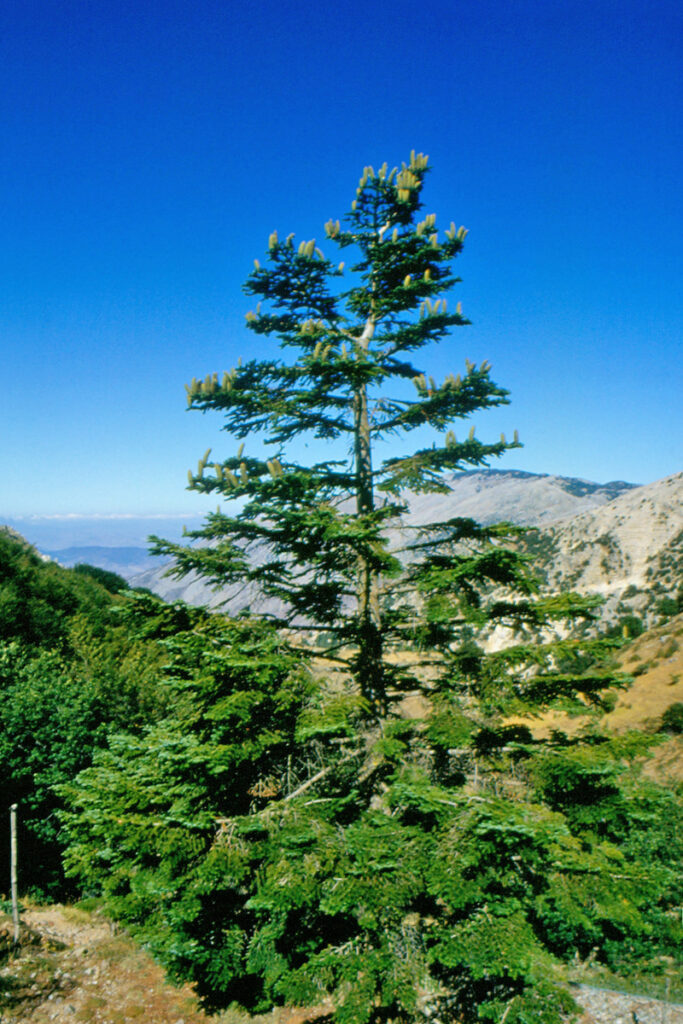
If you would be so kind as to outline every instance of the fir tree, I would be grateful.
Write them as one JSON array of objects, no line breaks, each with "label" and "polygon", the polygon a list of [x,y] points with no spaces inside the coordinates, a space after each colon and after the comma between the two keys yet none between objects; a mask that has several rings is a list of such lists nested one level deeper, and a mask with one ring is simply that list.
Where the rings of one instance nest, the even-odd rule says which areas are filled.
[{"label": "fir tree", "polygon": [[[157,552],[174,556],[178,575],[192,570],[220,585],[247,580],[285,605],[280,624],[305,621],[307,627],[330,632],[342,646],[355,648],[352,669],[372,714],[384,713],[392,674],[385,653],[403,633],[387,600],[401,565],[389,549],[387,534],[401,519],[401,492],[447,491],[446,473],[483,465],[519,442],[482,443],[473,434],[459,442],[449,428],[453,422],[507,402],[509,394],[490,379],[490,365],[466,363],[462,373],[436,383],[418,360],[426,347],[445,340],[453,328],[469,323],[458,306],[449,312],[446,294],[458,280],[450,265],[462,250],[467,231],[452,224],[440,238],[434,213],[418,219],[428,158],[414,153],[401,170],[365,168],[347,218],[326,223],[327,244],[354,254],[350,270],[326,257],[314,241],[270,236],[266,266],[257,261],[244,289],[259,299],[246,324],[260,339],[274,339],[290,358],[252,360],[223,374],[193,380],[187,389],[190,408],[222,412],[227,432],[245,442],[234,456],[210,465],[208,451],[190,478],[191,489],[243,502],[234,516],[216,512],[192,538],[211,542],[211,547],[184,547],[158,542]],[[302,464],[290,455],[298,438],[344,444],[349,459]],[[381,457],[387,438],[398,448],[405,437],[425,425],[443,433],[438,443],[407,453]],[[273,453],[269,459],[250,454],[247,447],[262,438]],[[250,562],[248,549],[256,544],[267,554],[257,565]]]}]

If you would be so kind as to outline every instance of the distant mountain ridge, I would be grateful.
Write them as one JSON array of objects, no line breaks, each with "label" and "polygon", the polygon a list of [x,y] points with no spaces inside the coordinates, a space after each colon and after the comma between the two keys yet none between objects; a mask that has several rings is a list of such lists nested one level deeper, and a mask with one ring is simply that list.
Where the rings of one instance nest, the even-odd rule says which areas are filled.
[{"label": "distant mountain ridge", "polygon": [[117,573],[127,579],[150,569],[156,569],[165,561],[151,555],[146,547],[76,546],[57,550],[43,550],[43,554],[67,568],[84,563]]},{"label": "distant mountain ridge", "polygon": [[[403,522],[405,527],[418,527],[427,523],[459,516],[473,519],[484,524],[505,520],[520,525],[546,527],[572,520],[577,515],[592,512],[626,495],[639,491],[639,486],[621,481],[600,484],[580,479],[502,470],[478,470],[457,475],[452,481],[452,490],[446,494],[423,494],[410,496],[408,509]],[[165,575],[167,567],[157,567],[131,578],[131,585],[145,587],[170,601],[179,600],[221,608],[230,614],[236,614],[247,607],[256,612],[280,611],[275,604],[245,585],[237,584],[217,592],[192,573],[180,581]]]},{"label": "distant mountain ridge", "polygon": [[503,470],[479,470],[461,474],[452,479],[452,490],[447,494],[419,494],[409,498],[409,511],[405,520],[407,525],[420,525],[436,520],[459,516],[472,518],[484,524],[505,520],[519,525],[538,526],[573,516],[600,506],[639,486],[622,480],[601,484],[577,478]]},{"label": "distant mountain ridge", "polygon": [[640,616],[646,626],[657,623],[657,609],[664,599],[683,599],[683,472],[627,492],[600,507],[550,525],[542,530],[535,546],[535,565],[544,575],[549,589],[573,589],[602,596],[606,602],[603,614],[610,620],[631,612]]},{"label": "distant mountain ridge", "polygon": [[[466,472],[456,477],[451,495],[417,495],[412,498],[408,524],[418,525],[432,518],[445,518],[451,515],[469,516],[485,523],[506,519],[519,524],[534,525],[554,521],[600,505],[637,486],[621,481],[599,484],[580,479],[510,470],[491,469]],[[183,524],[192,529],[200,527],[204,517],[197,513],[168,515],[41,515],[6,518],[7,525],[43,553],[66,567],[85,562],[120,574],[129,580],[165,564],[149,555],[145,544],[148,536],[153,533],[173,540],[180,539]]]}]

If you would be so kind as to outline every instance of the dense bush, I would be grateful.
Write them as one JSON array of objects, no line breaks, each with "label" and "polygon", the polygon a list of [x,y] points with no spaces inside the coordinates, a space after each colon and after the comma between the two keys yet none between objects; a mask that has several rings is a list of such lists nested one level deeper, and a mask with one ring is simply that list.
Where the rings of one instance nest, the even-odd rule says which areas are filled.
[{"label": "dense bush", "polygon": [[135,729],[162,713],[163,697],[157,686],[158,649],[152,644],[140,642],[129,634],[122,605],[116,605],[110,593],[89,577],[42,560],[22,539],[0,531],[0,814],[6,821],[10,804],[19,805],[20,875],[22,889],[62,898],[70,891],[62,871],[60,830],[56,812],[61,805],[53,787],[69,780],[90,763],[94,749],[104,744],[109,728]]},{"label": "dense bush", "polygon": [[95,580],[103,586],[111,593],[118,593],[128,588],[128,583],[123,577],[116,573],[87,563],[78,563],[73,568],[73,572],[87,576]]},{"label": "dense bush", "polygon": [[677,702],[670,705],[665,711],[662,716],[661,723],[661,731],[679,734],[683,732],[683,702]]},{"label": "dense bush", "polygon": [[552,965],[590,955],[623,970],[673,950],[681,939],[680,923],[669,912],[678,903],[676,823],[681,807],[673,795],[638,781],[629,764],[644,753],[647,740],[538,743],[522,728],[483,731],[453,698],[442,697],[425,719],[390,718],[379,729],[364,722],[359,700],[332,687],[271,629],[252,619],[229,623],[209,619],[165,642],[174,711],[140,736],[117,735],[68,789],[69,869],[86,889],[103,894],[110,912],[138,931],[178,978],[192,980],[210,1007],[237,1001],[255,1013],[279,1002],[313,1003],[332,993],[339,1021],[426,1018],[433,1013],[456,1012],[464,1018],[519,1021],[558,1020],[568,1005]]},{"label": "dense bush", "polygon": [[0,530],[0,642],[15,639],[32,646],[49,649],[62,648],[67,645],[70,618],[80,610],[86,609],[92,623],[100,622],[110,604],[111,597],[103,588],[95,586],[86,578],[77,576],[53,563],[45,562],[26,542]]}]

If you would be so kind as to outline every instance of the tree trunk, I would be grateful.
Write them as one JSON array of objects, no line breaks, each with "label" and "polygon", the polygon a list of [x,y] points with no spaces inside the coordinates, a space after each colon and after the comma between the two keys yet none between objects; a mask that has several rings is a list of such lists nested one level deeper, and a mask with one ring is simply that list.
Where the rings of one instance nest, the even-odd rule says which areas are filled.
[{"label": "tree trunk", "polygon": [[[375,716],[384,714],[386,705],[381,620],[378,591],[379,583],[376,572],[362,554],[358,557],[358,651],[356,669],[362,695],[367,699]],[[367,393],[367,388],[363,384],[354,394],[354,426],[356,481],[356,508],[360,519],[374,511],[372,459]]]}]

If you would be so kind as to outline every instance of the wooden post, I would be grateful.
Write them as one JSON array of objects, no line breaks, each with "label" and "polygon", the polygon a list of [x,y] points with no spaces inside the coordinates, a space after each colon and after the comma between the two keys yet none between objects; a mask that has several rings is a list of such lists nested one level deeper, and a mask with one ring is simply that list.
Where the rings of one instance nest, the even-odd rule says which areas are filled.
[{"label": "wooden post", "polygon": [[14,937],[13,941],[16,948],[19,944],[19,917],[17,893],[17,845],[16,818],[17,804],[12,804],[10,810],[11,846],[11,889],[12,911],[14,927]]}]

